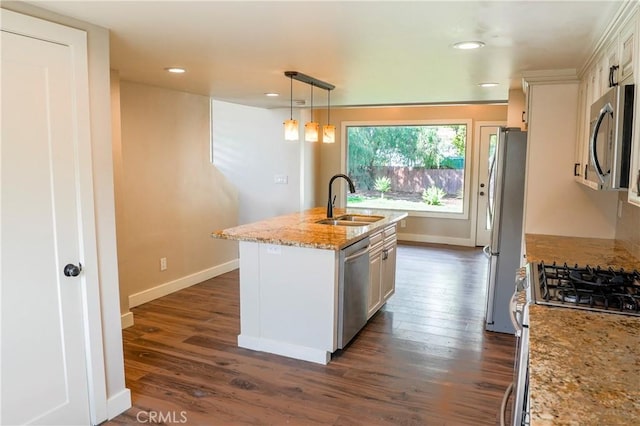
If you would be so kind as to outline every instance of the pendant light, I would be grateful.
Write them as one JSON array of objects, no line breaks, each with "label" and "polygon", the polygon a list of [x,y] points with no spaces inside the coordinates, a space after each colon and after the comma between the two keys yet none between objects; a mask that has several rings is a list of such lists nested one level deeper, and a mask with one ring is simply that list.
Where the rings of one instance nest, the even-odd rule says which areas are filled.
[{"label": "pendant light", "polygon": [[[284,74],[292,80],[295,79],[311,86],[311,120],[305,124],[305,140],[309,142],[317,142],[319,137],[319,124],[313,120],[313,90],[314,86],[330,91],[336,87],[333,85],[297,71],[285,71]],[[297,140],[298,136],[298,130],[297,121],[292,119],[285,121],[285,140]],[[335,126],[329,125],[330,117],[328,117],[328,124],[323,127],[324,136],[322,140],[326,143],[334,143],[335,139]],[[295,128],[295,138],[287,137],[290,127],[293,134],[293,128]],[[330,93],[328,105],[330,110]],[[291,86],[291,94],[292,92],[292,84]],[[292,102],[292,94],[291,101]],[[291,104],[292,111],[292,103]]]},{"label": "pendant light", "polygon": [[317,142],[318,140],[319,126],[318,122],[313,121],[313,89],[314,85],[311,83],[311,104],[310,121],[305,124],[305,140],[308,142]]},{"label": "pendant light", "polygon": [[327,119],[327,124],[323,126],[323,130],[322,143],[335,143],[335,126],[330,124],[330,94],[331,90],[329,89],[327,90],[328,94]]},{"label": "pendant light", "polygon": [[285,120],[284,125],[284,132],[286,141],[297,141],[299,138],[299,132],[298,121],[293,119],[292,115],[292,111],[293,99],[292,94],[293,76],[290,76],[290,120]]}]

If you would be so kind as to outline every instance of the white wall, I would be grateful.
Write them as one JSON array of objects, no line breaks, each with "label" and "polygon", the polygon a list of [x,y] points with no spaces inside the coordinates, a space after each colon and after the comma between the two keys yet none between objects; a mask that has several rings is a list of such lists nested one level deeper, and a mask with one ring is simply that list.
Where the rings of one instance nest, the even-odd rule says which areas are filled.
[{"label": "white wall", "polygon": [[600,238],[615,238],[617,192],[594,191],[575,182],[572,167],[575,157],[578,87],[578,82],[558,84],[535,84],[530,86],[530,106],[529,113],[526,209],[525,216],[525,233]]},{"label": "white wall", "polygon": [[[133,307],[237,268],[237,243],[210,238],[211,231],[237,226],[238,207],[237,194],[233,185],[210,161],[210,101],[208,97],[129,81],[119,81],[119,109],[121,117],[121,139],[114,138],[113,152],[115,165],[118,260],[123,308]],[[161,257],[167,260],[167,269],[162,271],[159,266]],[[115,99],[118,81],[112,81]],[[114,104],[114,118],[118,111]]]},{"label": "white wall", "polygon": [[[303,142],[289,142],[284,140],[283,123],[290,115],[289,110],[281,109],[269,110],[212,100],[212,132],[214,165],[220,170],[238,191],[239,205],[239,223],[244,224],[298,211],[308,206],[313,197],[310,193],[310,184],[303,176],[313,177],[314,167],[313,151],[306,147]],[[276,175],[287,176],[288,184],[277,184],[273,181]]]}]

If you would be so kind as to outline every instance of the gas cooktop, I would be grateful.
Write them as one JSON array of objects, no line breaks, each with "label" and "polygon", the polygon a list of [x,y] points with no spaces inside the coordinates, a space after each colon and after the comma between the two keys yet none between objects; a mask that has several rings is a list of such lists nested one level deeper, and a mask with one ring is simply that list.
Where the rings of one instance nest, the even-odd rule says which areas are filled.
[{"label": "gas cooktop", "polygon": [[588,266],[584,267],[540,263],[531,265],[532,284],[533,290],[532,295],[534,303],[548,305],[640,316],[640,274],[637,270],[632,272],[621,269],[614,269]]}]

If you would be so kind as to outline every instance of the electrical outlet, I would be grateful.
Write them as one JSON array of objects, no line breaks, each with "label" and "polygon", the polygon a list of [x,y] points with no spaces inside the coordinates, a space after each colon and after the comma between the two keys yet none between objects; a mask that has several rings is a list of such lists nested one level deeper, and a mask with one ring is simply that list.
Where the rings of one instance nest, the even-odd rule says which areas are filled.
[{"label": "electrical outlet", "polygon": [[400,226],[401,228],[405,228],[406,226],[406,220],[401,220],[400,222]]},{"label": "electrical outlet", "polygon": [[277,184],[288,184],[288,176],[279,174],[274,176],[274,183]]},{"label": "electrical outlet", "polygon": [[167,268],[167,259],[168,258],[164,257],[160,259],[160,271],[165,271]]}]

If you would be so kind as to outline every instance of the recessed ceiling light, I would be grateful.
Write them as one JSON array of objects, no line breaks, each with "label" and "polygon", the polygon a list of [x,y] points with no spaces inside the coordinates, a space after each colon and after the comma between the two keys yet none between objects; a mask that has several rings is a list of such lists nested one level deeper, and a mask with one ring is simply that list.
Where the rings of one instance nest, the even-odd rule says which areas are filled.
[{"label": "recessed ceiling light", "polygon": [[278,97],[279,95],[280,94],[276,93],[268,92],[270,93],[265,93],[265,96],[270,97]]},{"label": "recessed ceiling light", "polygon": [[453,47],[457,49],[466,50],[477,49],[485,46],[485,43],[484,43],[480,41],[462,41],[464,42],[459,42],[454,44]]},{"label": "recessed ceiling light", "polygon": [[478,86],[483,87],[495,87],[499,85],[499,83],[491,82],[484,82],[486,83],[482,83],[478,84]]},{"label": "recessed ceiling light", "polygon": [[180,73],[184,73],[187,71],[183,68],[173,67],[167,67],[169,68],[165,68],[165,70],[171,73],[182,74]]}]

